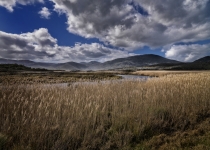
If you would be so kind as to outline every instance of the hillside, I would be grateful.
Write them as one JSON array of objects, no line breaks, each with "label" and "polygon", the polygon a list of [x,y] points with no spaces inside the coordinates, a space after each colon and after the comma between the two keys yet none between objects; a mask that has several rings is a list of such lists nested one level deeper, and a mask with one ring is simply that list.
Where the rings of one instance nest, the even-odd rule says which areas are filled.
[{"label": "hillside", "polygon": [[33,68],[40,68],[54,70],[81,70],[86,69],[86,66],[82,64],[74,62],[60,63],[49,63],[35,62],[28,60],[14,60],[4,59],[0,59],[0,64],[17,64],[22,65]]},{"label": "hillside", "polygon": [[140,67],[152,65],[162,63],[180,63],[177,61],[168,59],[157,55],[151,54],[147,54],[145,55],[141,55],[133,56],[125,58],[121,58],[110,61],[103,63],[103,67],[107,69],[108,68],[118,68],[135,67]]},{"label": "hillside", "polygon": [[171,70],[210,70],[210,56],[206,56],[206,57],[201,58],[193,62],[183,63],[184,62],[176,63],[162,63],[153,65],[149,65],[151,66],[147,67],[147,69],[154,69]]},{"label": "hillside", "polygon": [[132,68],[143,69],[150,69],[157,70],[161,69],[166,70],[210,70],[210,56],[207,56],[197,60],[191,63],[185,63],[165,58],[157,55],[151,54],[147,54],[145,55],[140,55],[132,56],[124,58],[120,58],[109,61],[102,63],[94,61],[88,62],[83,62],[79,63],[75,62],[57,63],[49,63],[35,62],[28,60],[18,60],[0,59],[0,64],[17,64],[26,66],[32,68],[41,68],[53,70],[99,70],[120,69]]},{"label": "hillside", "polygon": [[206,56],[206,57],[201,58],[191,63],[184,64],[177,67],[172,68],[175,70],[210,70],[210,56]]},{"label": "hillside", "polygon": [[203,63],[207,62],[210,63],[210,56],[206,56],[206,57],[201,58],[193,62],[196,63]]},{"label": "hillside", "polygon": [[100,64],[98,67],[105,69],[115,69],[136,68],[148,66],[161,63],[169,64],[174,63],[180,63],[177,61],[168,59],[157,55],[151,54],[148,54],[144,55],[140,55],[132,56],[124,58],[120,58],[105,62]]}]

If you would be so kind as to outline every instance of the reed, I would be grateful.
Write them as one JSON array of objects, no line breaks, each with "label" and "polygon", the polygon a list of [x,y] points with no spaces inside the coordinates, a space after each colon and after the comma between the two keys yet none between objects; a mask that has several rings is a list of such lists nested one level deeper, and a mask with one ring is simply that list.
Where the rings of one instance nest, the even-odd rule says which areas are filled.
[{"label": "reed", "polygon": [[[175,137],[186,137],[182,133],[195,130],[202,122],[209,124],[208,120],[210,115],[210,73],[200,73],[194,74],[189,74],[169,75],[157,78],[152,78],[147,81],[116,81],[104,83],[86,84],[72,84],[68,87],[48,86],[43,86],[42,84],[30,85],[0,86],[0,149],[22,150],[23,149],[34,150],[41,149],[39,150],[57,149],[61,150],[72,149],[70,150],[78,149],[82,150],[91,149],[102,149],[106,150],[110,149],[167,149],[171,148],[178,149],[190,148],[197,146],[210,146],[207,136],[210,130],[209,128],[203,128],[202,132],[198,131],[197,134],[202,137],[204,142],[194,141],[188,139],[187,144],[180,144],[182,141]],[[192,136],[193,139],[199,136]],[[172,143],[179,143],[174,145]]]},{"label": "reed", "polygon": [[48,84],[59,83],[78,82],[96,81],[107,80],[114,80],[122,78],[118,76],[117,77],[116,73],[108,72],[65,72],[41,71],[40,72],[36,71],[31,71],[25,72],[27,71],[19,72],[1,72],[0,70],[0,84],[4,85],[19,84],[32,84],[30,85],[37,84]]},{"label": "reed", "polygon": [[137,75],[149,76],[154,77],[159,77],[172,74],[181,74],[196,73],[201,73],[205,72],[210,73],[209,71],[175,71],[167,70],[169,71],[165,70],[144,70],[142,71],[138,71],[132,72],[132,74]]}]

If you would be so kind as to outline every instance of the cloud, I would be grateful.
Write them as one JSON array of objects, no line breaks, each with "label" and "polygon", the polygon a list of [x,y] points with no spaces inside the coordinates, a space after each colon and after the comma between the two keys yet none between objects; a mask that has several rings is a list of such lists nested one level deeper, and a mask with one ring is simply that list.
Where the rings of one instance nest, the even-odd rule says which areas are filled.
[{"label": "cloud", "polygon": [[41,11],[40,11],[37,13],[41,15],[41,18],[48,19],[50,18],[51,13],[48,8],[44,7],[43,7]]},{"label": "cloud", "polygon": [[0,0],[0,6],[4,7],[10,11],[11,12],[13,12],[13,7],[14,7],[18,4],[25,5],[32,4],[36,2],[44,3],[44,0]]},{"label": "cloud", "polygon": [[98,43],[87,44],[77,43],[76,42],[75,46],[71,47],[62,46],[58,46],[57,49],[60,50],[56,57],[54,58],[58,59],[59,58],[60,60],[81,62],[84,61],[88,62],[91,61],[97,61],[102,62],[115,59],[118,58],[126,57],[134,55],[133,53],[128,53],[127,51],[123,51],[106,47],[105,46]]},{"label": "cloud", "polygon": [[37,61],[48,62],[63,62],[74,61],[78,62],[85,61],[101,61],[101,62],[113,59],[122,57],[126,57],[135,54],[131,54],[126,51],[122,51],[117,49],[110,48],[98,43],[87,44],[77,43],[73,47],[65,46],[59,46],[57,43],[57,39],[53,38],[49,33],[47,29],[43,28],[31,32],[20,34],[15,34],[7,33],[0,31],[0,57],[4,58],[13,59],[28,59]]},{"label": "cloud", "polygon": [[[9,44],[12,49],[15,45],[18,48],[26,50],[33,50],[34,55],[30,55],[34,60],[36,53],[41,60],[54,58],[56,60],[60,61],[62,58],[66,60],[69,59],[78,61],[83,59],[92,60],[103,60],[110,59],[114,56],[128,56],[131,51],[147,46],[151,48],[164,47],[167,45],[175,45],[166,51],[166,56],[172,58],[185,61],[191,61],[201,56],[199,53],[202,49],[197,51],[190,50],[190,46],[176,45],[176,43],[194,42],[207,39],[210,39],[210,0],[169,0],[165,1],[159,0],[89,0],[49,0],[54,3],[54,10],[60,14],[65,14],[67,19],[68,31],[86,38],[97,38],[106,45],[96,44],[77,44],[73,47],[57,46],[57,40],[50,35],[47,31],[40,29],[31,33],[27,33],[19,35],[6,34],[2,39]],[[8,10],[13,11],[13,8],[18,4],[25,5],[37,2],[44,3],[44,0],[4,0],[0,2],[0,6],[6,7]],[[48,18],[50,14],[44,13],[43,17]],[[116,47],[119,49],[113,49],[109,48],[109,45]],[[10,45],[9,38],[16,44]],[[202,55],[207,53],[208,50],[203,50]],[[23,54],[18,55],[22,58]],[[48,12],[47,9],[42,12]],[[24,38],[25,35],[29,39]],[[182,50],[183,46],[186,50]],[[2,44],[2,46],[8,46],[3,44]],[[196,45],[193,43],[192,47]],[[97,48],[97,46],[101,47],[103,48]],[[41,37],[44,39],[39,39]],[[8,57],[10,56],[8,52]]]},{"label": "cloud", "polygon": [[165,50],[165,56],[168,58],[177,60],[187,62],[191,62],[208,55],[210,56],[210,44],[205,44],[201,45],[197,44],[193,44],[189,45],[174,45],[169,48],[170,49]]},{"label": "cloud", "polygon": [[106,43],[129,50],[134,50],[144,46],[155,47],[161,47],[168,44],[172,44],[178,42],[192,42],[210,38],[210,0],[169,0],[165,1],[159,0],[154,1],[150,0],[120,0],[122,1],[114,0],[85,0],[87,1],[79,0],[68,0],[64,1],[56,0],[51,0],[54,4],[55,11],[66,14],[67,17],[68,31],[75,34],[88,38],[95,37]]},{"label": "cloud", "polygon": [[55,54],[55,50],[54,52],[51,48],[55,46],[56,46],[56,44],[57,40],[50,36],[47,29],[41,28],[38,30],[33,31],[35,32],[29,33],[24,33],[19,35],[17,34],[13,34],[7,33],[0,31],[0,40],[1,38],[0,45],[0,49],[1,57],[5,58],[26,59],[34,59],[39,58],[44,59],[44,57],[53,57]]}]

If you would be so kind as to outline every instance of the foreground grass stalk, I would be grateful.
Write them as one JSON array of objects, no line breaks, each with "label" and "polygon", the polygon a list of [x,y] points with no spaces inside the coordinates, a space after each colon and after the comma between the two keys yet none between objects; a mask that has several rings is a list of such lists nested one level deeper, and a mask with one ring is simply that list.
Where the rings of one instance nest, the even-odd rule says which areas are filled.
[{"label": "foreground grass stalk", "polygon": [[[57,149],[61,150],[72,149],[150,149],[167,149],[171,148],[178,149],[200,146],[199,144],[206,147],[210,146],[205,137],[210,130],[209,128],[205,128],[199,135],[203,134],[203,143],[196,141],[192,144],[189,143],[190,136],[187,142],[183,144],[175,138],[173,139],[174,134],[182,136],[181,132],[194,131],[197,127],[201,129],[200,123],[204,122],[206,127],[207,122],[205,122],[210,116],[210,78],[209,73],[199,73],[195,74],[190,74],[170,75],[158,78],[153,78],[146,81],[125,81],[90,84],[73,84],[68,87],[48,86],[39,85],[0,86],[0,149],[27,149],[31,150],[44,149]],[[165,142],[163,139],[169,139]]]}]

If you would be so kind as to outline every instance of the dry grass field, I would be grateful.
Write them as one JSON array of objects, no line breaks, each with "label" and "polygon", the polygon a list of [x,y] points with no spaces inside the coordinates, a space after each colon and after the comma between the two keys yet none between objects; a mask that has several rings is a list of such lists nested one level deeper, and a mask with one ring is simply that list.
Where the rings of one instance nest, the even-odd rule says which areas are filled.
[{"label": "dry grass field", "polygon": [[173,74],[181,74],[196,73],[201,73],[205,72],[209,73],[208,72],[210,73],[210,71],[173,71],[169,70],[171,71],[163,70],[147,70],[145,71],[138,71],[132,72],[132,74],[137,75],[149,76],[153,77],[157,77]]},{"label": "dry grass field", "polygon": [[147,81],[125,81],[90,84],[78,84],[67,87],[61,87],[55,86],[45,87],[40,84],[26,85],[0,86],[0,149],[5,150],[74,150],[107,150],[118,149],[123,150],[178,149],[192,149],[199,150],[210,149],[210,73],[205,72],[203,73],[174,74],[156,78],[152,78]]},{"label": "dry grass field", "polygon": [[0,72],[0,83],[1,85],[26,84],[44,84],[63,83],[79,82],[92,81],[111,80],[121,79],[120,78],[120,77],[115,75],[117,74],[116,73],[108,72],[67,72],[43,71],[37,72],[39,71],[19,71],[17,72]]}]

